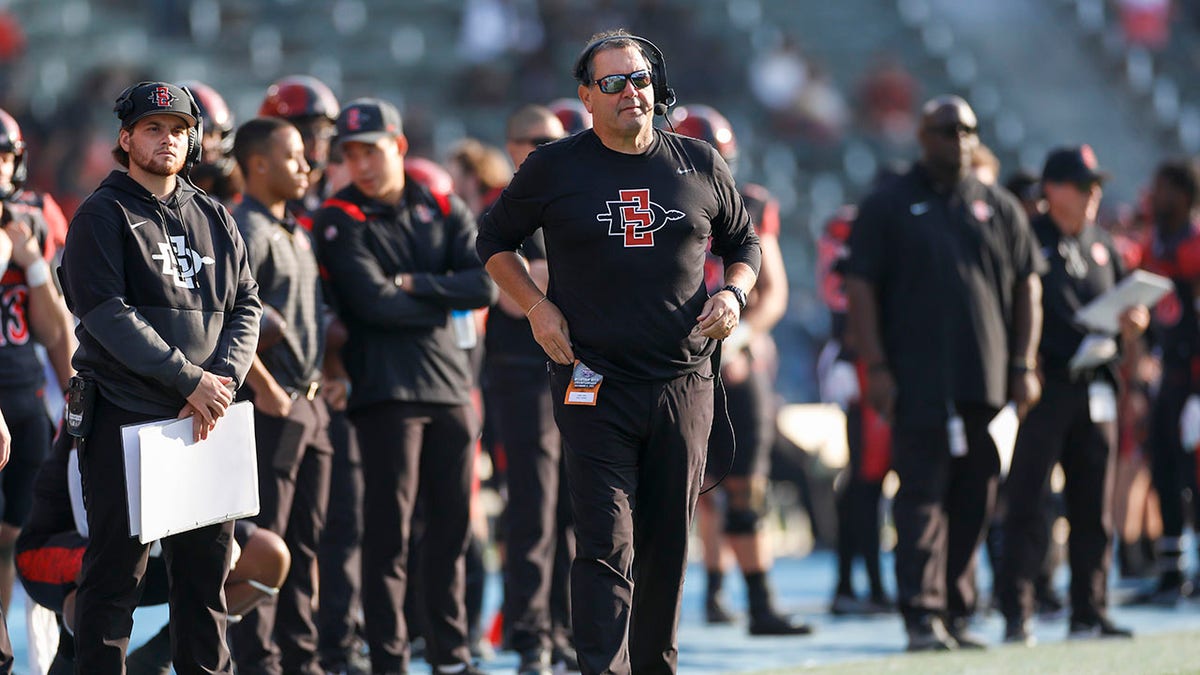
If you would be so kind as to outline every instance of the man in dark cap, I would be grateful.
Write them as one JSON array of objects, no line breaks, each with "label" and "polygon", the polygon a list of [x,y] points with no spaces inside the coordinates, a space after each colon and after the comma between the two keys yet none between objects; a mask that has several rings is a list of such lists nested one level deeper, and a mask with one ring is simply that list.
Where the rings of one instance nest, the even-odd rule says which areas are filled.
[{"label": "man in dark cap", "polygon": [[[114,171],[79,208],[69,228],[61,271],[66,304],[80,321],[72,392],[94,391],[94,408],[73,406],[67,422],[83,449],[79,452],[90,538],[83,560],[76,610],[77,669],[80,673],[121,674],[150,546],[130,537],[120,427],[173,417],[193,417],[195,439],[206,438],[245,378],[255,351],[261,308],[241,238],[226,208],[192,186],[185,172],[198,159],[197,108],[187,91],[165,82],[142,82],[121,93],[114,110],[122,123],[113,156],[128,172]],[[232,673],[225,639],[227,603],[222,589],[230,568],[232,521],[202,527],[165,538],[162,545],[170,581],[170,614],[173,660],[179,673]]]},{"label": "man in dark cap", "polygon": [[[1030,645],[1033,640],[1028,624],[1034,609],[1034,581],[1042,562],[1048,533],[1043,516],[1051,470],[1061,462],[1066,479],[1066,512],[1070,522],[1071,609],[1070,636],[1130,637],[1130,631],[1115,626],[1107,616],[1107,581],[1112,542],[1110,473],[1117,457],[1117,395],[1116,348],[1109,357],[1086,365],[1071,362],[1088,331],[1073,320],[1076,310],[1113,287],[1126,274],[1121,257],[1108,233],[1095,226],[1104,176],[1089,145],[1057,149],[1047,156],[1041,180],[1047,207],[1031,224],[1049,266],[1042,276],[1044,325],[1037,366],[1043,382],[1043,395],[1019,429],[1006,488],[1008,501],[1004,529],[1004,559],[997,587],[1007,624],[1004,641]],[[1133,344],[1149,324],[1149,311],[1143,306],[1129,308],[1122,317],[1120,338],[1126,343],[1125,354],[1136,354]]]},{"label": "man in dark cap", "polygon": [[403,607],[407,584],[406,563],[413,512],[420,487],[425,527],[420,563],[425,584],[423,598],[429,619],[426,656],[436,673],[474,673],[466,638],[464,555],[469,537],[469,509],[477,422],[469,399],[473,375],[466,350],[458,347],[449,314],[491,305],[497,292],[475,253],[475,221],[464,203],[453,195],[435,193],[404,174],[406,142],[397,108],[379,99],[357,99],[343,108],[337,119],[337,136],[352,183],[329,200],[313,219],[320,261],[328,272],[334,301],[349,333],[343,357],[352,385],[347,412],[357,431],[365,480],[362,601],[373,674],[407,673],[410,655]]},{"label": "man in dark cap", "polygon": [[967,628],[975,606],[974,559],[994,500],[1000,460],[986,426],[1007,400],[1014,401],[1021,412],[1039,397],[1039,384],[1033,371],[1041,321],[1039,270],[1042,262],[1021,206],[1003,189],[985,185],[971,174],[971,158],[978,143],[976,115],[962,98],[945,95],[925,103],[919,134],[922,156],[909,172],[881,186],[863,202],[849,240],[850,255],[845,266],[851,333],[869,372],[866,401],[893,424],[893,467],[902,481],[892,508],[897,531],[896,564],[898,599],[912,651],[984,647]]}]

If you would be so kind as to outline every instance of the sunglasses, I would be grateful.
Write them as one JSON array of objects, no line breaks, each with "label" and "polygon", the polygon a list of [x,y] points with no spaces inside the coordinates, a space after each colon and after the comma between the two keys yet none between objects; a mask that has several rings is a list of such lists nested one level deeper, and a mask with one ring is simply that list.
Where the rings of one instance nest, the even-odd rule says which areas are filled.
[{"label": "sunglasses", "polygon": [[517,138],[511,139],[512,142],[520,144],[529,144],[535,146],[540,146],[554,141],[559,139],[559,137],[545,136],[536,136],[538,137]]},{"label": "sunglasses", "polygon": [[930,132],[943,136],[952,138],[956,138],[961,135],[966,136],[972,136],[977,134],[977,127],[960,123],[929,127]]},{"label": "sunglasses", "polygon": [[604,94],[617,94],[624,90],[626,86],[626,82],[631,82],[636,89],[643,89],[649,86],[653,82],[650,70],[641,70],[626,74],[614,74],[593,81]]}]

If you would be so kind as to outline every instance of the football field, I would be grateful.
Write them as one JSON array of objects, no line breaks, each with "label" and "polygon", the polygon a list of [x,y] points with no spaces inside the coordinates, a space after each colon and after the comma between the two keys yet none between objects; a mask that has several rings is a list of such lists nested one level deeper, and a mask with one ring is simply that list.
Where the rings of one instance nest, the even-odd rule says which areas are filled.
[{"label": "football field", "polygon": [[[905,639],[898,615],[844,618],[830,616],[826,610],[834,580],[835,559],[831,552],[821,550],[801,559],[781,558],[772,577],[780,606],[816,624],[816,634],[802,637],[749,637],[743,622],[730,626],[708,626],[703,622],[702,607],[704,572],[695,564],[688,571],[679,636],[680,647],[679,670],[682,675],[820,673],[963,673],[1031,675],[1035,673],[1200,673],[1200,603],[1188,602],[1171,609],[1116,606],[1111,613],[1116,622],[1134,629],[1137,637],[1130,641],[1066,641],[1066,617],[1037,621],[1034,628],[1040,645],[1034,648],[996,646],[984,652],[913,655],[904,654]],[[24,597],[18,589],[9,623],[19,673],[28,673]],[[138,609],[131,643],[134,647],[153,635],[167,619],[166,606]],[[973,628],[984,638],[999,643],[1004,622],[996,612],[981,616]],[[489,622],[500,602],[500,577],[493,573],[488,580],[484,617]],[[480,665],[490,673],[514,673],[517,662],[515,655],[504,653]],[[731,606],[744,612],[743,586],[737,574],[731,574],[725,587]],[[1113,590],[1114,601],[1131,595],[1134,588],[1118,585]],[[412,673],[428,673],[428,667],[421,661],[415,661]],[[985,589],[991,585],[986,568],[981,570],[980,581]],[[890,584],[890,559],[885,556],[884,567]],[[1065,574],[1059,574],[1058,587],[1065,592]]]}]

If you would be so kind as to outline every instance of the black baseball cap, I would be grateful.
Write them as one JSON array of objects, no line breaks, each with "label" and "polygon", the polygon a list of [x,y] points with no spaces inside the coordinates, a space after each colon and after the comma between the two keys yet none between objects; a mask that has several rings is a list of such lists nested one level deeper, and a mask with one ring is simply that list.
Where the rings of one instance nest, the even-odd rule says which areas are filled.
[{"label": "black baseball cap", "polygon": [[191,126],[196,126],[197,122],[196,110],[191,97],[184,89],[172,83],[155,81],[153,82],[142,82],[127,89],[117,100],[114,110],[121,122],[122,127],[128,128],[144,117],[156,114],[173,114],[182,118]]},{"label": "black baseball cap", "polygon": [[400,114],[395,106],[384,100],[372,98],[362,98],[352,101],[342,108],[336,120],[337,143],[353,142],[374,143],[383,138],[396,138],[403,134]]},{"label": "black baseball cap", "polygon": [[1042,182],[1069,183],[1083,184],[1092,183],[1104,183],[1110,176],[1100,168],[1094,152],[1087,144],[1079,146],[1065,147],[1058,148],[1050,152],[1046,159],[1042,173]]}]

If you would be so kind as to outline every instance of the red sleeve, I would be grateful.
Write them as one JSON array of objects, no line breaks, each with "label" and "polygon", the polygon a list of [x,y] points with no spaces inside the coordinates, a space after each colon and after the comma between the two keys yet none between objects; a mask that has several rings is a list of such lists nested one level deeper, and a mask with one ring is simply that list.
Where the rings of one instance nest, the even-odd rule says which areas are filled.
[{"label": "red sleeve", "polygon": [[778,236],[781,228],[779,204],[765,187],[755,184],[745,184],[741,190],[743,200],[754,221],[756,233],[762,236]]},{"label": "red sleeve", "polygon": [[1180,275],[1187,279],[1200,279],[1200,235],[1194,235],[1187,240],[1181,243],[1176,253],[1176,261]]},{"label": "red sleeve", "polygon": [[48,236],[44,253],[48,261],[54,257],[57,251],[61,249],[65,243],[68,226],[68,222],[63,211],[55,199],[48,193],[42,193],[43,202],[42,209],[47,226]]}]

